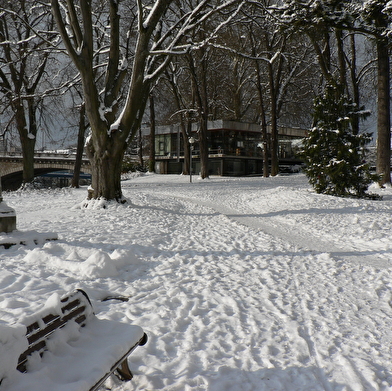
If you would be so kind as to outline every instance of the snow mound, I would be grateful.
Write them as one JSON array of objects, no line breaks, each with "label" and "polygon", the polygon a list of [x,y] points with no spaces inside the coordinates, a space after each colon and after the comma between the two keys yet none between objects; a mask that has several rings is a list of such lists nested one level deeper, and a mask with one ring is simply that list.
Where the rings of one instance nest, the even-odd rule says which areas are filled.
[{"label": "snow mound", "polygon": [[65,271],[67,270],[84,278],[91,279],[113,277],[117,276],[122,268],[129,265],[136,265],[141,262],[131,250],[126,250],[116,249],[110,254],[101,250],[93,250],[81,252],[83,254],[91,253],[83,260],[82,256],[75,250],[66,257],[63,245],[61,244],[48,243],[42,248],[36,248],[28,252],[24,259],[25,263],[35,264],[39,263],[50,269],[58,270],[59,268]]}]

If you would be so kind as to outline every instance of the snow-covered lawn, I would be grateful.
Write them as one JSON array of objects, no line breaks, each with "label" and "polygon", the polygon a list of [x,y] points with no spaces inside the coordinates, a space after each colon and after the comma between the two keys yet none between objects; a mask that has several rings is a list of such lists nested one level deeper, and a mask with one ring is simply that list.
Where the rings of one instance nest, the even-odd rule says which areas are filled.
[{"label": "snow-covered lawn", "polygon": [[[223,391],[304,390],[368,391],[392,389],[392,189],[371,189],[385,196],[383,201],[346,199],[314,194],[303,174],[270,178],[214,178],[189,182],[189,176],[143,175],[123,182],[124,195],[131,201],[128,205],[111,204],[105,209],[78,209],[86,194],[86,189],[46,190],[3,194],[6,203],[17,211],[17,229],[28,237],[33,232],[55,232],[60,240],[37,245],[29,244],[0,250],[0,330],[16,323],[40,309],[53,292],[62,294],[80,287],[89,294],[98,317],[140,325],[148,334],[149,342],[131,355],[130,366],[135,376],[131,383],[122,384],[117,380],[109,380],[106,385],[113,390]],[[109,296],[127,297],[128,301],[113,300],[101,301]],[[0,357],[0,365],[4,365],[4,357]]]}]

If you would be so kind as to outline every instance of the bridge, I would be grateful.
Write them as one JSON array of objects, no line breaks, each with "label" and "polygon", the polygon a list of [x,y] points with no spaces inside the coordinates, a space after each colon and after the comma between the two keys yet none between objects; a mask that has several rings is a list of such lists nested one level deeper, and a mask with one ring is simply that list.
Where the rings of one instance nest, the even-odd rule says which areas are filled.
[{"label": "bridge", "polygon": [[[70,172],[73,172],[76,156],[75,154],[67,152],[36,152],[34,159],[34,172],[35,176],[40,176],[46,174],[60,171],[65,173],[63,175],[71,176]],[[21,186],[23,170],[22,159],[22,155],[10,153],[0,155],[0,176],[3,190],[14,190]],[[90,164],[87,158],[83,157],[82,161],[81,172],[87,174],[91,174]]]}]

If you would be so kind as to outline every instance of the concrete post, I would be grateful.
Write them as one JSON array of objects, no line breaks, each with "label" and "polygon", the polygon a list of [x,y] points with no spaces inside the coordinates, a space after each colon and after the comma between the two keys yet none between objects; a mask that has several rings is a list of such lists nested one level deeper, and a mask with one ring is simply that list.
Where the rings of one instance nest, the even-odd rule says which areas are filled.
[{"label": "concrete post", "polygon": [[0,177],[0,232],[8,233],[13,231],[16,230],[16,215],[14,209],[11,208],[7,206],[3,200],[2,196],[1,179]]}]

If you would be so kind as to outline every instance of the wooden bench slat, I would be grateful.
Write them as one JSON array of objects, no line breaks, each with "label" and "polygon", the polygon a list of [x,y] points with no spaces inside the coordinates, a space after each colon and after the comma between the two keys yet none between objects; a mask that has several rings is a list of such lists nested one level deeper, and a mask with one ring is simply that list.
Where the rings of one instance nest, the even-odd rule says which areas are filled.
[{"label": "wooden bench slat", "polygon": [[24,373],[27,371],[26,365],[27,367],[28,356],[29,356],[36,351],[40,353],[41,357],[42,355],[44,350],[46,350],[46,344],[45,340],[43,340],[33,346],[28,348],[26,351],[21,354],[18,361],[17,370]]},{"label": "wooden bench slat", "polygon": [[82,304],[80,300],[78,298],[70,302],[61,308],[63,314],[65,314],[65,313],[73,310],[73,309],[78,307]]},{"label": "wooden bench slat", "polygon": [[76,323],[81,324],[86,320],[86,316],[84,314],[85,306],[79,307],[74,310],[63,317],[58,316],[53,318],[52,323],[49,323],[45,328],[41,329],[41,328],[37,329],[35,333],[30,333],[27,337],[29,344],[32,344],[41,338],[48,336],[54,331],[59,328],[63,327],[67,322],[75,318]]},{"label": "wooden bench slat", "polygon": [[44,351],[47,350],[46,340],[52,333],[61,328],[72,319],[82,327],[84,326],[87,319],[86,313],[87,311],[86,301],[91,307],[91,303],[86,294],[81,291],[77,291],[65,297],[60,300],[61,303],[66,303],[61,308],[62,315],[49,313],[41,318],[41,319],[46,326],[41,328],[39,321],[35,321],[31,324],[27,326],[26,336],[29,344],[29,347],[19,357],[17,368],[20,372],[26,372],[28,358],[32,353],[37,352],[42,356]]},{"label": "wooden bench slat", "polygon": [[60,317],[60,315],[48,314],[48,315],[43,317],[42,320],[43,320],[45,324],[49,324],[52,323],[52,322]]},{"label": "wooden bench slat", "polygon": [[37,321],[31,324],[32,325],[27,326],[27,330],[26,335],[30,334],[31,333],[36,329],[39,329],[39,325]]}]

